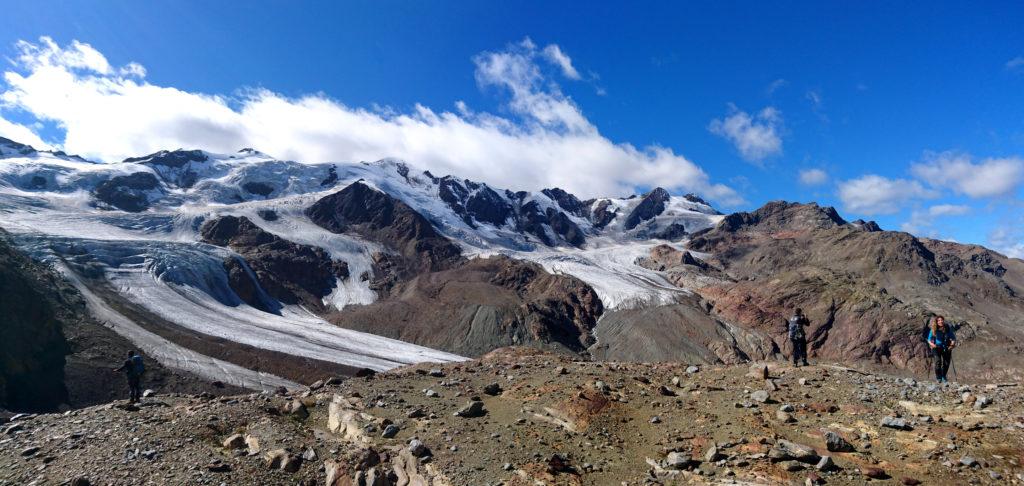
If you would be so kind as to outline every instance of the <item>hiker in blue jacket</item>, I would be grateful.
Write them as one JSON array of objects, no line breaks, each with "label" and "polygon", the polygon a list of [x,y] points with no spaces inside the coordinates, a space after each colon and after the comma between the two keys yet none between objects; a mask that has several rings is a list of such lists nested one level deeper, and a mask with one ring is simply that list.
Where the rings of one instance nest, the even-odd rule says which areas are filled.
[{"label": "hiker in blue jacket", "polygon": [[951,351],[957,344],[955,335],[950,327],[945,324],[943,316],[936,316],[932,322],[927,341],[935,358],[935,373],[937,381],[941,383],[948,383],[946,376],[951,362]]},{"label": "hiker in blue jacket", "polygon": [[144,371],[144,367],[141,355],[136,355],[135,351],[128,351],[127,358],[124,362],[121,367],[114,369],[115,372],[125,371],[130,394],[129,403],[138,403],[141,398],[141,379]]}]

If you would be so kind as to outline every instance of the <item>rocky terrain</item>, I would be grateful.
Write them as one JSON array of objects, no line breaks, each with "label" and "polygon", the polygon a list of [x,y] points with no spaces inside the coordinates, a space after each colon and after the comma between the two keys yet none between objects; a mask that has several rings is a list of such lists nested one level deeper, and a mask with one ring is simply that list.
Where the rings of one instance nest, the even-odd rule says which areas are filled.
[{"label": "rocky terrain", "polygon": [[1016,383],[940,385],[825,364],[795,369],[774,363],[733,366],[697,366],[680,363],[649,364],[583,361],[522,348],[503,348],[472,362],[412,366],[344,381],[320,381],[300,390],[233,396],[151,394],[137,407],[120,402],[57,414],[6,416],[0,430],[0,484],[128,485],[137,484],[479,485],[587,484],[1019,484],[1024,482],[1024,416],[1019,411],[1024,395]]}]

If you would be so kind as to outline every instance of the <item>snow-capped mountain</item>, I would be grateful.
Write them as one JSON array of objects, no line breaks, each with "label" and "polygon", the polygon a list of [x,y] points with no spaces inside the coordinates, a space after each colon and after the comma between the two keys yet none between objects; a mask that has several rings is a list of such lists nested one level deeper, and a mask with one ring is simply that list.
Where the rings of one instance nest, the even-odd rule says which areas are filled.
[{"label": "snow-capped mountain", "polygon": [[[339,230],[311,217],[308,209],[329,196],[362,187],[356,210],[376,193],[389,214],[407,208],[408,220],[424,219],[410,240],[422,247],[422,233],[436,231],[436,238],[456,243],[450,253],[471,258],[500,255],[540,263],[548,273],[573,275],[594,288],[603,308],[630,308],[646,302],[666,303],[688,293],[668,283],[663,277],[632,262],[657,244],[679,240],[689,233],[711,227],[723,217],[697,196],[672,196],[659,187],[640,196],[583,200],[557,188],[534,192],[494,188],[486,184],[414,171],[403,162],[389,159],[368,163],[309,164],[279,160],[249,148],[234,154],[215,154],[198,150],[163,151],[117,163],[98,163],[59,152],[40,151],[0,138],[0,222],[20,249],[59,268],[86,298],[90,312],[148,353],[189,372],[243,386],[277,386],[290,380],[263,371],[253,372],[211,355],[199,359],[176,333],[185,332],[252,348],[346,366],[381,369],[424,360],[459,360],[459,356],[337,327],[323,320],[329,313],[378,301],[395,284],[414,275],[402,262],[381,260],[395,251],[395,233],[374,234],[375,221],[364,221],[360,231]],[[322,267],[335,269],[323,274],[313,271]],[[156,331],[174,329],[169,337]],[[231,378],[217,377],[229,369]]]}]

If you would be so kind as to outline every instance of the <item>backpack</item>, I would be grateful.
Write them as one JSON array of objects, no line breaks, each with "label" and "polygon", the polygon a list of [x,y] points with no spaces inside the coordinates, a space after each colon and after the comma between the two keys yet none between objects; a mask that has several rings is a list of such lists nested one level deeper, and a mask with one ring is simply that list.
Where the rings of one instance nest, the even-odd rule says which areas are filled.
[{"label": "backpack", "polygon": [[142,375],[145,371],[145,367],[142,356],[138,355],[132,356],[132,362],[134,369],[136,375]]}]

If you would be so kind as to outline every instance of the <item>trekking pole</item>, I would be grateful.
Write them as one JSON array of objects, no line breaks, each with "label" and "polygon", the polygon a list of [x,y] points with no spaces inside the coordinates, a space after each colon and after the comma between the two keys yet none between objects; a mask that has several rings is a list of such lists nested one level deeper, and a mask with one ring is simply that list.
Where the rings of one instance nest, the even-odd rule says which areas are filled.
[{"label": "trekking pole", "polygon": [[956,382],[959,382],[958,377],[958,375],[956,371],[955,362],[953,358],[952,353],[950,353],[950,366],[952,369]]}]

